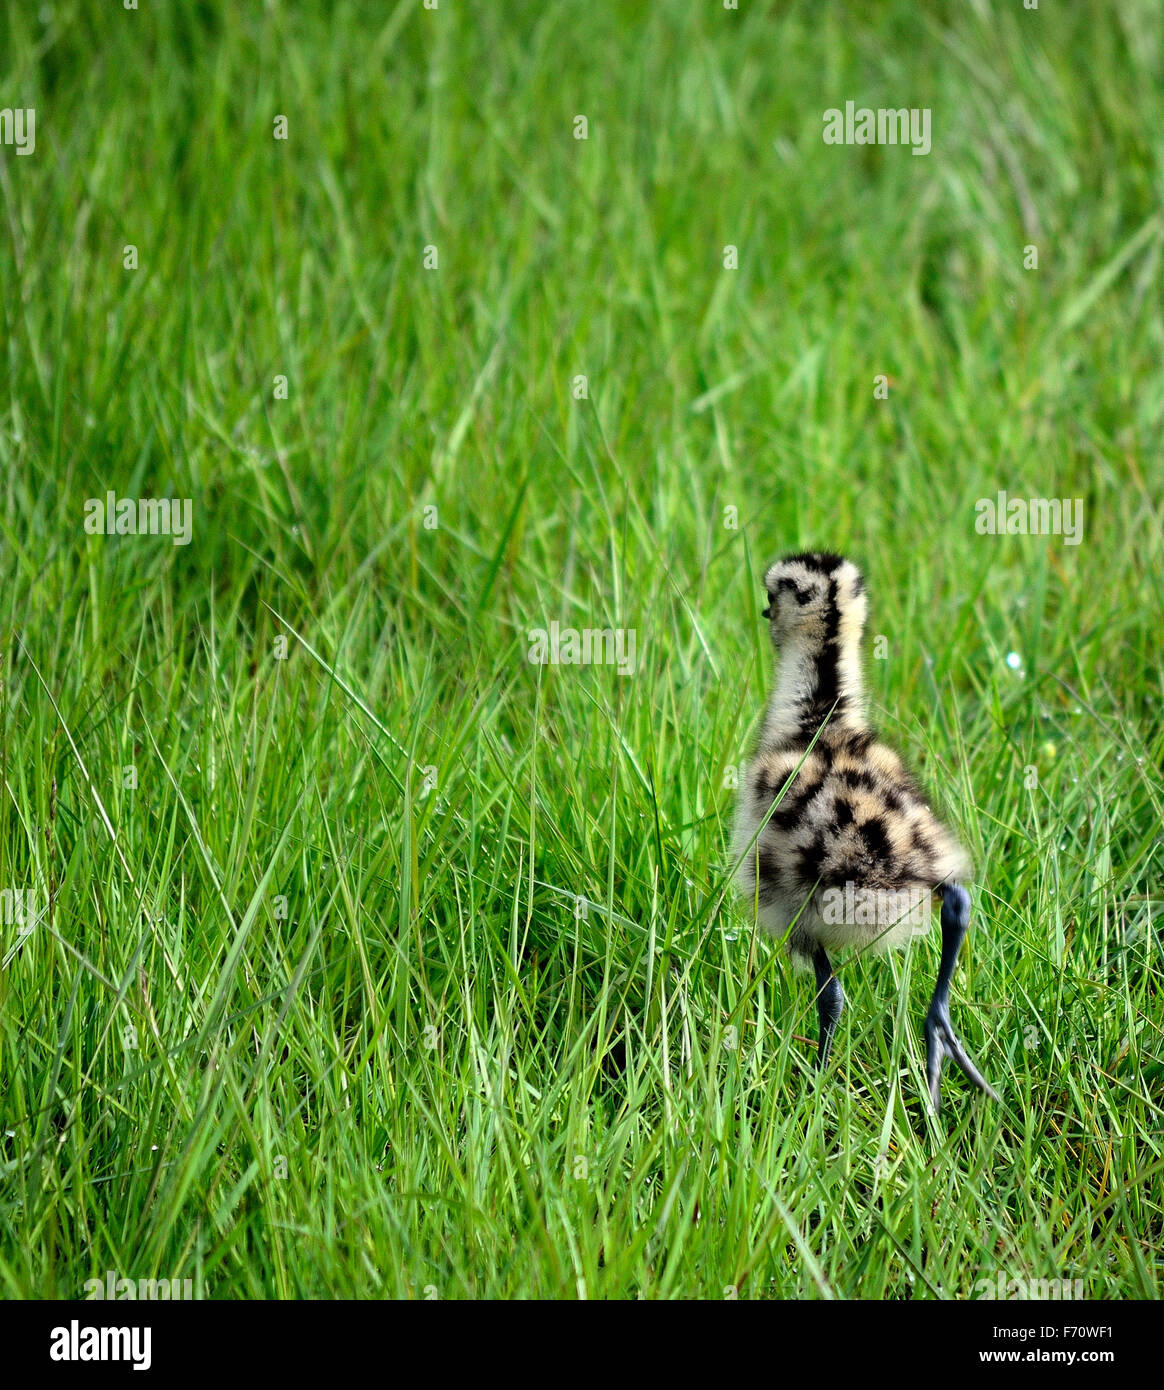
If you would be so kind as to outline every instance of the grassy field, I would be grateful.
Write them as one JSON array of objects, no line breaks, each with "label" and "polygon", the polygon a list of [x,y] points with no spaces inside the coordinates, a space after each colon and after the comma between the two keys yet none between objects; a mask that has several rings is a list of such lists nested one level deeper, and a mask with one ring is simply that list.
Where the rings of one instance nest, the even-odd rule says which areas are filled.
[{"label": "grassy field", "polygon": [[[196,1297],[974,1298],[983,1279],[1079,1279],[1087,1299],[1158,1296],[1164,1268],[1164,1007],[1160,918],[1164,146],[1164,23],[1153,3],[788,4],[460,3],[33,5],[5,1],[0,26],[3,106],[35,109],[35,150],[0,145],[0,477],[0,1295],[79,1297],[88,1278],[190,1278]],[[940,1120],[925,1111],[921,1024],[938,959],[936,932],[907,955],[838,962],[849,1004],[823,1084],[813,1085],[814,998],[730,890],[732,792],[772,675],[758,577],[775,555],[812,546],[849,553],[869,577],[868,679],[876,721],[917,769],[979,866],[972,931],[955,980],[952,1016],[1002,1103],[949,1076]],[[823,112],[849,102],[932,111],[932,149],[824,144]],[[1011,497],[1082,499],[1083,535],[980,535],[976,502]],[[532,663],[531,632],[552,625],[634,632],[634,667]],[[190,538],[86,531],[87,500],[189,498]]]}]

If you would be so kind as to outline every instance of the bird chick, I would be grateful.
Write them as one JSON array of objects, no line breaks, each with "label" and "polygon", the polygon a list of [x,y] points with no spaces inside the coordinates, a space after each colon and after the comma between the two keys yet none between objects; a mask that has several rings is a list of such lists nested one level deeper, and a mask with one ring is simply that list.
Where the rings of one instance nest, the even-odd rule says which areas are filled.
[{"label": "bird chick", "polygon": [[949,1057],[978,1089],[997,1099],[955,1035],[949,1017],[949,990],[956,959],[969,923],[971,866],[965,851],[935,815],[899,756],[878,738],[866,718],[859,648],[868,605],[863,576],[853,563],[832,553],[812,552],[780,559],[764,575],[771,640],[778,653],[777,675],[754,756],[740,785],[733,841],[739,890],[754,904],[762,927],[782,938],[793,965],[815,971],[819,1027],[818,1066],[825,1066],[845,998],[827,951],[844,945],[874,951],[902,945],[927,931],[933,896],[941,900],[942,951],[936,984],[925,1022],[928,1088],[935,1111],[939,1108],[941,1064]]}]

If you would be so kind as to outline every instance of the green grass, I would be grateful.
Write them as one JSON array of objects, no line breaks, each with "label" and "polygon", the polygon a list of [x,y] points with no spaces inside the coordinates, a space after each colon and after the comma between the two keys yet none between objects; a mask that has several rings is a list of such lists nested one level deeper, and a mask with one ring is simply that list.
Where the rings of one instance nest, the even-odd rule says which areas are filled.
[{"label": "green grass", "polygon": [[[7,0],[0,28],[3,104],[37,109],[35,154],[0,150],[3,379],[0,388],[0,888],[33,892],[41,919],[0,933],[0,1294],[77,1297],[89,1277],[183,1277],[205,1297],[972,1297],[979,1278],[1080,1278],[1088,1298],[1158,1296],[1164,1266],[1164,1051],[1160,932],[1162,497],[1164,31],[1154,4],[794,4],[421,4],[19,5]],[[841,963],[848,1005],[828,1075],[813,1087],[813,995],[731,894],[727,845],[735,770],[747,756],[771,672],[759,611],[763,563],[807,545],[840,549],[865,566],[872,600],[868,673],[876,720],[917,768],[979,865],[972,932],[955,980],[953,1019],[1003,1101],[993,1106],[950,1075],[939,1122],[923,1111],[920,1026],[937,962],[936,933],[908,955]],[[846,102],[932,108],[933,151],[823,145],[822,112]],[[193,499],[193,542],[85,534],[84,502],[107,493]],[[976,535],[974,502],[997,493],[1084,499],[1084,539]],[[551,623],[635,630],[637,667],[531,665],[527,633]]]}]

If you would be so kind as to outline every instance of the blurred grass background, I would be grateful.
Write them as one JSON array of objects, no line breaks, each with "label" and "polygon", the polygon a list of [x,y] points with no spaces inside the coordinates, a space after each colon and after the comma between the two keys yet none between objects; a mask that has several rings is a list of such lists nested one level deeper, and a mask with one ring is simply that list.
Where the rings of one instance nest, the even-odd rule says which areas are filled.
[{"label": "blurred grass background", "polygon": [[[36,109],[35,153],[0,148],[3,371],[0,389],[0,885],[42,905],[32,932],[7,919],[0,935],[0,1286],[5,1297],[79,1296],[88,1277],[189,1278],[204,1297],[973,1297],[980,1278],[1082,1279],[1087,1298],[1158,1296],[1164,1252],[1160,937],[1162,216],[1164,17],[1152,3],[766,4],[376,4],[15,5],[0,8],[3,104]],[[939,1123],[921,1111],[920,1023],[938,959],[936,938],[908,956],[840,964],[849,1004],[824,1086],[811,1086],[813,999],[728,892],[727,823],[770,674],[758,575],[773,556],[809,545],[842,550],[865,566],[884,655],[868,671],[876,719],[918,768],[980,865],[974,925],[955,983],[954,1020],[1004,1102],[988,1106],[952,1079]],[[933,151],[823,145],[822,113],[845,105],[931,108]],[[974,501],[997,493],[1083,499],[1084,539],[977,535]],[[637,669],[531,665],[527,634],[552,623],[635,630]],[[191,498],[194,540],[85,534],[84,501],[117,496]]]}]

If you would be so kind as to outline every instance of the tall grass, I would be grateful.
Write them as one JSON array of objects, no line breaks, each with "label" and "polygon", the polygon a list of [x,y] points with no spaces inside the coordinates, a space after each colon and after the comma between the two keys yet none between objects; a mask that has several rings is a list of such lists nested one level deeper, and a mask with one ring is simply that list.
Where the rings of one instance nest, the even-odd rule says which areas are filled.
[{"label": "tall grass", "polygon": [[[972,1297],[980,1278],[1081,1278],[1088,1298],[1158,1296],[1164,1262],[1160,882],[1161,778],[1162,20],[1153,4],[783,5],[397,3],[30,7],[7,2],[0,31],[4,102],[37,110],[35,154],[0,149],[4,361],[0,400],[0,887],[34,895],[36,926],[6,921],[0,941],[0,1292],[76,1298],[92,1276],[192,1278],[201,1297]],[[844,551],[865,567],[872,599],[869,680],[878,723],[913,762],[979,865],[972,933],[955,982],[954,1019],[1003,1102],[992,1106],[951,1076],[940,1121],[924,1112],[920,1023],[938,959],[935,939],[902,956],[839,963],[848,1002],[829,1073],[813,1081],[813,995],[731,896],[726,825],[770,675],[758,574],[773,555],[813,544]],[[933,151],[823,145],[822,111],[846,102],[932,108]],[[977,534],[975,500],[1008,494],[1083,499],[1084,540]],[[84,503],[116,495],[193,500],[193,540],[86,534]],[[635,669],[530,663],[529,633],[552,624],[635,631]]]}]

